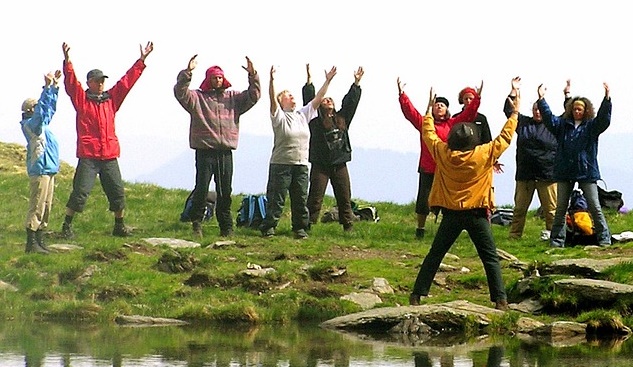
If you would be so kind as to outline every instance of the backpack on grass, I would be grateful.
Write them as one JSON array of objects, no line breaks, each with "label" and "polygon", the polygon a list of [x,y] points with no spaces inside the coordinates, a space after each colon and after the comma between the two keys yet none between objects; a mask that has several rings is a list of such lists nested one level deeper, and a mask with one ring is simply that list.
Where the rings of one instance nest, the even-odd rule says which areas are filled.
[{"label": "backpack on grass", "polygon": [[[203,221],[208,221],[213,217],[217,195],[214,191],[209,191],[207,195],[207,200]],[[180,222],[191,222],[190,212],[193,204],[192,202],[193,190],[192,190],[185,201],[185,204],[182,212],[180,216]]]},{"label": "backpack on grass", "polygon": [[566,218],[566,235],[565,244],[569,246],[574,246],[579,245],[583,246],[590,245],[598,245],[598,240],[594,228],[593,220],[588,210],[588,205],[586,199],[580,190],[574,189],[570,197],[570,201]]},{"label": "backpack on grass", "polygon": [[266,216],[266,209],[267,199],[266,195],[254,195],[250,194],[244,196],[237,215],[236,224],[239,227],[244,227],[258,229],[263,220]]}]

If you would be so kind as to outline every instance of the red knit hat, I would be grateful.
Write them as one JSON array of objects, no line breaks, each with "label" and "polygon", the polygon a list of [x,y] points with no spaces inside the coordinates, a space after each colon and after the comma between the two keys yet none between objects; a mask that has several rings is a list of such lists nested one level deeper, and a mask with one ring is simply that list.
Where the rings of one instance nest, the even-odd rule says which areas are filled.
[{"label": "red knit hat", "polygon": [[206,92],[212,89],[211,84],[211,78],[215,76],[221,76],[224,78],[221,88],[226,89],[230,87],[231,83],[224,77],[224,73],[222,69],[218,66],[213,66],[207,69],[205,78],[201,84],[200,87],[201,90]]},{"label": "red knit hat", "polygon": [[463,98],[465,94],[470,93],[474,95],[476,98],[478,95],[478,94],[476,90],[470,87],[466,87],[460,91],[458,96],[458,100],[460,104],[463,104]]}]

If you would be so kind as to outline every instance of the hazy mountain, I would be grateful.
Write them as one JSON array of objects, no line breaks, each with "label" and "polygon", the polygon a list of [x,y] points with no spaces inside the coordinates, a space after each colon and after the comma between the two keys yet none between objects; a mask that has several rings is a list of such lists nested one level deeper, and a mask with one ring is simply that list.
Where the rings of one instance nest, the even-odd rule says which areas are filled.
[{"label": "hazy mountain", "polygon": [[[372,202],[384,201],[405,204],[415,201],[418,180],[417,167],[419,157],[417,153],[402,153],[386,150],[355,148],[353,152],[353,159],[349,166],[352,183],[352,194],[354,198]],[[239,148],[234,152],[234,169],[233,190],[234,194],[245,193],[258,193],[265,192],[272,141],[271,137],[242,134],[240,138]],[[632,176],[629,164],[633,161],[633,151],[628,144],[633,138],[630,134],[616,135],[604,134],[600,141],[600,162],[602,175],[609,189],[616,189],[624,193],[625,202],[630,199],[633,204],[633,185],[631,181]],[[191,189],[194,183],[194,155],[192,149],[187,149],[152,172],[125,179],[132,181],[153,183],[164,187]],[[494,179],[497,205],[509,205],[513,204],[515,151],[514,144],[504,154],[500,160],[504,165],[505,173],[495,174]],[[532,207],[538,207],[538,200],[535,195]],[[131,158],[122,159],[122,165]],[[332,195],[330,187],[327,194]]]}]

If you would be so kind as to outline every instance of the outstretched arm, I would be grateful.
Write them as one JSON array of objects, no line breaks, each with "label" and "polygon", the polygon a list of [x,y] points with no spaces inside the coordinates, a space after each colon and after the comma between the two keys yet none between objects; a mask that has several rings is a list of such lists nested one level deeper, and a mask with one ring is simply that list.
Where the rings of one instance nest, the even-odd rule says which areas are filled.
[{"label": "outstretched arm", "polygon": [[310,101],[314,99],[315,95],[315,89],[313,84],[312,83],[309,63],[307,64],[306,65],[306,70],[307,76],[306,83],[302,88],[302,101],[304,106],[308,104]]},{"label": "outstretched arm", "polygon": [[272,65],[270,71],[269,93],[270,105],[270,115],[274,115],[278,107],[278,105],[275,94],[274,81],[274,76],[275,70],[274,65]]},{"label": "outstretched arm", "polygon": [[317,93],[315,97],[311,102],[312,106],[315,110],[317,110],[322,100],[327,92],[327,90],[331,81],[336,74],[337,70],[335,66],[333,66],[329,72],[326,72],[325,77],[326,79],[324,83]]}]

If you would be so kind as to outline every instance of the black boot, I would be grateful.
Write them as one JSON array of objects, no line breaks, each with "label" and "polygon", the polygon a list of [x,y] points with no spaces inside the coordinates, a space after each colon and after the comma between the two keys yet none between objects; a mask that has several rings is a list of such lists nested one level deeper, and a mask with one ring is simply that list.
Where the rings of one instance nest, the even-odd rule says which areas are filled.
[{"label": "black boot", "polygon": [[27,238],[25,252],[28,253],[37,253],[48,254],[48,251],[44,251],[44,249],[41,249],[38,245],[36,237],[36,232],[26,228]]},{"label": "black boot", "polygon": [[47,253],[47,254],[51,252],[47,247],[45,244],[44,239],[44,235],[43,230],[40,229],[35,232],[36,240],[36,245],[39,249],[40,250],[35,252]]}]

